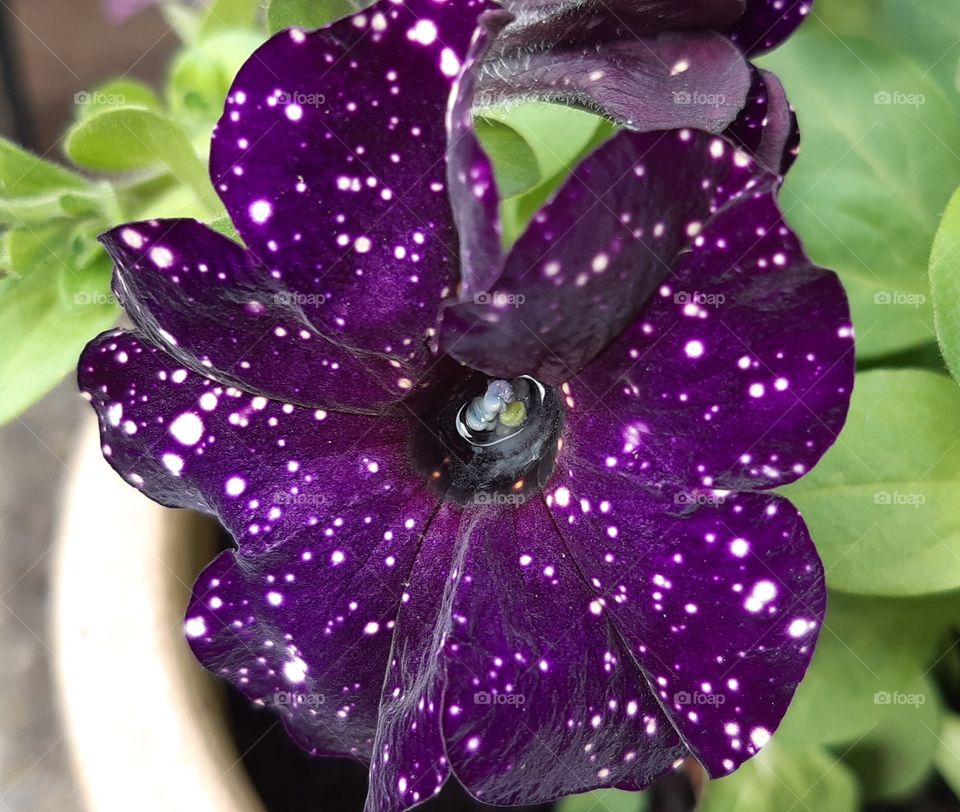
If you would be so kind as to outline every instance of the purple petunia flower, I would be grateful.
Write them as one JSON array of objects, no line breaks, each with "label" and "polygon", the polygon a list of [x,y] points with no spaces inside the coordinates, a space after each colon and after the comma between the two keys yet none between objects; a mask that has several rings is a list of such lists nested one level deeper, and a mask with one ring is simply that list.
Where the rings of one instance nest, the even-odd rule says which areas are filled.
[{"label": "purple petunia flower", "polygon": [[184,626],[198,660],[256,701],[276,705],[292,737],[310,753],[353,756],[371,764],[368,811],[393,812],[431,798],[452,773],[477,798],[492,804],[533,803],[603,785],[639,790],[692,753],[713,777],[729,773],[758,750],[775,730],[811,658],[826,603],[821,564],[801,518],[787,500],[764,491],[802,476],[830,446],[845,417],[853,377],[853,346],[846,298],[835,274],[812,266],[775,205],[779,179],[723,137],[688,130],[619,134],[582,162],[509,251],[501,249],[493,173],[472,132],[470,110],[480,61],[508,20],[502,12],[483,14],[483,2],[388,1],[317,32],[283,31],[260,48],[236,77],[212,145],[212,178],[247,248],[190,219],[122,225],[103,237],[116,265],[115,288],[136,329],[105,333],[88,346],[79,364],[80,385],[100,415],[104,454],[123,478],[160,503],[215,514],[238,543],[211,563],[196,583]]},{"label": "purple petunia flower", "polygon": [[[781,174],[792,163],[798,139],[795,120],[777,77],[753,67],[746,59],[775,47],[788,37],[809,13],[814,0],[652,0],[640,3],[630,0],[502,0],[515,19],[486,55],[477,98],[478,107],[523,96],[583,106],[605,115],[624,127],[640,132],[689,127],[730,135],[756,154],[766,167]],[[760,122],[769,119],[772,125],[763,129],[765,143],[759,145]]]}]

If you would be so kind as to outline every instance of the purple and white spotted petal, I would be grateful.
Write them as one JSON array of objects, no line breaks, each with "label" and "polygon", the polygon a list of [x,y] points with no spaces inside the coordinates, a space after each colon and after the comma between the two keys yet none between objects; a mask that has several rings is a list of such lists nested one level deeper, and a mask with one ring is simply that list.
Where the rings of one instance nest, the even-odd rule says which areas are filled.
[{"label": "purple and white spotted petal", "polygon": [[782,84],[774,74],[751,67],[753,79],[745,108],[724,134],[750,152],[767,171],[784,176],[792,165],[799,151],[800,135],[796,114],[788,101]]},{"label": "purple and white spotted petal", "polygon": [[853,385],[854,345],[847,298],[835,273],[812,266],[795,234],[785,225],[775,199],[777,180],[773,178],[732,202],[714,216],[634,323],[577,377],[564,384],[569,432],[585,461],[645,483],[675,482],[690,488],[765,489],[789,483],[806,473],[834,442],[844,422]]},{"label": "purple and white spotted petal", "polygon": [[814,0],[747,0],[746,10],[740,18],[725,29],[725,33],[738,45],[745,54],[752,56],[768,51],[776,47],[789,37],[810,13]]},{"label": "purple and white spotted petal", "polygon": [[455,776],[477,799],[492,804],[536,803],[601,786],[641,789],[666,772],[685,751],[629,652],[608,619],[590,612],[592,589],[575,567],[541,497],[514,509],[474,508],[466,512],[460,532],[470,538],[452,608],[454,622],[445,645],[447,682],[442,719],[448,757]]},{"label": "purple and white spotted petal", "polygon": [[633,319],[669,274],[678,255],[727,201],[758,181],[761,170],[747,155],[721,139],[687,130],[664,133],[621,133],[580,163],[552,201],[537,214],[511,251],[500,279],[484,299],[445,308],[440,346],[460,361],[494,376],[507,377],[528,374],[555,385],[576,376]]},{"label": "purple and white spotted petal", "polygon": [[373,354],[351,350],[329,339],[308,317],[306,303],[323,299],[331,288],[318,287],[315,294],[302,294],[286,287],[284,281],[273,276],[243,248],[195,220],[164,220],[129,224],[106,233],[100,238],[115,263],[114,290],[127,313],[144,334],[184,365],[201,374],[257,394],[315,407],[336,407],[359,412],[379,412],[408,393],[418,373],[430,362],[425,346],[396,347],[397,354]]},{"label": "purple and white spotted petal", "polygon": [[710,492],[695,500],[686,492],[645,489],[614,471],[595,469],[568,456],[560,466],[547,498],[573,559],[594,588],[588,610],[599,619],[608,619],[631,646],[672,725],[712,778],[727,774],[758,751],[777,728],[810,661],[825,611],[826,593],[821,563],[798,512],[783,498],[767,494]]},{"label": "purple and white spotted petal", "polygon": [[445,156],[447,100],[468,51],[478,16],[487,8],[486,0],[408,0],[402,3],[384,0],[369,9],[309,34],[292,28],[268,40],[241,68],[230,91],[211,146],[211,178],[247,246],[287,290],[303,297],[303,313],[317,329],[342,346],[374,353],[411,352],[434,332],[440,300],[453,293],[458,280],[458,243],[447,193]]},{"label": "purple and white spotted petal", "polygon": [[389,658],[392,632],[420,543],[438,504],[407,460],[407,424],[401,421],[304,409],[240,392],[186,370],[160,350],[133,334],[117,332],[103,335],[88,347],[80,363],[80,385],[99,413],[105,458],[127,481],[164,505],[194,508],[216,516],[238,543],[239,551],[222,553],[197,581],[185,628],[197,657],[207,667],[237,684],[251,699],[278,705],[292,734],[307,751],[348,754],[368,760],[378,728],[380,697]]},{"label": "purple and white spotted petal", "polygon": [[[744,105],[750,85],[749,64],[728,38],[714,31],[667,31],[656,34],[635,35],[627,29],[620,31],[618,21],[605,20],[590,32],[595,38],[585,42],[540,44],[531,30],[506,31],[484,62],[476,101],[479,108],[523,98],[544,100],[584,107],[606,116],[622,126],[642,133],[687,127],[717,133],[731,124]],[[611,28],[609,35],[600,32]]]},{"label": "purple and white spotted petal", "polygon": [[[249,394],[196,374],[137,334],[118,331],[103,334],[86,348],[79,364],[79,387],[92,402],[100,419],[105,456],[121,476],[148,496],[168,506],[193,508],[216,516],[234,537],[243,555],[266,551],[286,542],[316,540],[325,546],[315,554],[324,563],[337,557],[337,540],[347,535],[360,541],[368,530],[374,540],[386,532],[399,536],[422,524],[436,500],[429,497],[407,459],[408,426],[404,420],[308,409]],[[358,551],[371,546],[369,538]]]},{"label": "purple and white spotted petal", "polygon": [[474,41],[468,54],[451,102],[447,159],[447,185],[460,248],[460,299],[470,300],[478,293],[488,290],[499,275],[503,267],[502,232],[499,213],[500,199],[491,162],[481,146],[474,130],[472,108],[479,71],[478,61],[511,18],[506,12],[488,12],[480,18]]}]

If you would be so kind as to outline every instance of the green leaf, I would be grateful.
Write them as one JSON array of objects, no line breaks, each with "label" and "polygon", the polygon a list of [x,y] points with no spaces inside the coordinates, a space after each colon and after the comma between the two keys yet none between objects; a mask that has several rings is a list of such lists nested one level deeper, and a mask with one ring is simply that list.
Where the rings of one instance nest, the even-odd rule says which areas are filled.
[{"label": "green leaf", "polygon": [[177,57],[171,70],[168,94],[172,110],[176,113],[192,114],[213,122],[222,114],[226,95],[239,69],[264,39],[254,32],[229,30],[212,33],[196,46],[183,50]]},{"label": "green leaf", "polygon": [[904,691],[886,695],[888,701],[881,705],[880,721],[844,755],[844,762],[859,775],[868,801],[889,801],[910,796],[928,779],[934,768],[934,761],[939,747],[943,710],[936,688],[930,679],[918,679]]},{"label": "green leaf", "polygon": [[852,743],[882,720],[886,707],[882,699],[911,691],[911,687],[939,655],[947,625],[958,613],[960,598],[955,595],[905,599],[876,598],[830,593],[827,614],[811,665],[796,692],[787,713],[776,734],[777,741],[795,746],[814,745],[839,745]]},{"label": "green leaf", "polygon": [[371,4],[362,0],[269,0],[267,8],[267,18],[268,30],[272,34],[289,27],[297,27],[307,29],[316,29],[361,10]]},{"label": "green leaf", "polygon": [[74,101],[77,106],[77,118],[82,119],[102,110],[117,107],[141,107],[158,111],[162,106],[159,98],[149,86],[136,80],[122,78],[108,81],[89,92],[81,91],[74,95]]},{"label": "green leaf", "polygon": [[629,792],[612,789],[603,789],[563,798],[556,803],[555,808],[556,812],[646,812],[649,808],[649,797],[643,793]]},{"label": "green leaf", "polygon": [[171,120],[160,113],[142,108],[111,108],[93,114],[77,124],[68,131],[66,142],[67,155],[77,164],[92,169],[106,171],[129,171],[163,164],[182,183],[190,187],[213,212],[219,208],[219,202],[208,178],[206,166],[199,158],[182,130]]},{"label": "green leaf", "polygon": [[935,764],[938,771],[955,795],[960,799],[960,716],[953,713],[949,713],[944,716],[940,736],[940,744],[935,759]]},{"label": "green leaf", "polygon": [[519,134],[535,156],[541,180],[539,184],[520,195],[510,197],[504,194],[501,208],[504,242],[508,246],[521,234],[528,222],[550,196],[566,179],[575,166],[614,132],[615,128],[610,122],[591,113],[566,106],[542,102],[529,102],[507,108],[495,107],[482,109],[483,120],[500,122]]},{"label": "green leaf", "polygon": [[205,11],[199,26],[198,36],[201,40],[217,32],[239,29],[244,30],[252,30],[256,28],[258,14],[261,4],[260,0],[214,0]]},{"label": "green leaf", "polygon": [[811,473],[781,491],[801,509],[824,563],[828,585],[836,589],[863,594],[901,596],[925,594],[960,588],[960,443],[960,390],[951,379],[923,370],[876,370],[858,375],[846,425],[839,439]]},{"label": "green leaf", "polygon": [[228,215],[225,214],[210,221],[208,224],[211,229],[227,237],[237,243],[243,246],[243,242],[238,233],[231,219]]},{"label": "green leaf", "polygon": [[861,357],[871,357],[924,343],[933,336],[933,316],[926,270],[930,249],[942,209],[960,181],[960,129],[956,127],[956,112],[944,98],[937,85],[911,62],[876,45],[853,38],[838,38],[828,31],[814,28],[801,32],[762,61],[782,78],[800,118],[804,149],[788,176],[781,199],[788,221],[798,230],[815,262],[839,270],[849,294]]},{"label": "green leaf", "polygon": [[484,150],[493,163],[498,190],[502,198],[511,197],[529,190],[539,182],[541,177],[536,155],[520,134],[510,126],[491,119],[478,118],[475,123],[476,133]]},{"label": "green leaf", "polygon": [[71,189],[83,189],[89,184],[83,177],[43,159],[23,149],[6,139],[0,138],[0,199],[25,199]]},{"label": "green leaf", "polygon": [[930,261],[930,275],[937,336],[945,360],[954,378],[960,382],[960,188],[951,200],[945,212],[933,245]]},{"label": "green leaf", "polygon": [[[0,355],[0,424],[10,420],[52,388],[66,374],[74,369],[80,352],[87,341],[113,324],[117,317],[117,307],[109,291],[110,263],[101,251],[101,259],[83,268],[74,267],[76,245],[62,226],[30,231],[23,229],[11,233],[10,252],[11,263],[20,270],[20,275],[8,278],[0,288],[0,345],[5,349]],[[69,290],[75,291],[71,298],[63,295]]]},{"label": "green leaf", "polygon": [[728,777],[707,782],[702,796],[696,808],[696,812],[782,812],[804,810],[829,810],[833,812],[856,812],[859,808],[858,801],[859,791],[855,777],[848,767],[824,750],[815,748],[786,748],[775,738],[757,755]]}]

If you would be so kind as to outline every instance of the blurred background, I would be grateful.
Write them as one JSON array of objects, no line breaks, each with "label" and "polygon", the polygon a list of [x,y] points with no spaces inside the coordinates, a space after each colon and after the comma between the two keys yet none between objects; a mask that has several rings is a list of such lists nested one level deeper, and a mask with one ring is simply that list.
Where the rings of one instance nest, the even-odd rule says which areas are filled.
[{"label": "blurred background", "polygon": [[[67,380],[36,406],[0,429],[0,687],[0,809],[4,812],[74,812],[83,808],[70,774],[63,730],[54,699],[50,668],[51,649],[48,610],[52,536],[69,459],[83,407],[72,380]],[[55,161],[63,160],[59,139],[73,115],[75,94],[88,90],[110,75],[132,75],[158,83],[178,41],[158,12],[149,9],[120,27],[109,25],[97,0],[0,0],[0,133]]]}]

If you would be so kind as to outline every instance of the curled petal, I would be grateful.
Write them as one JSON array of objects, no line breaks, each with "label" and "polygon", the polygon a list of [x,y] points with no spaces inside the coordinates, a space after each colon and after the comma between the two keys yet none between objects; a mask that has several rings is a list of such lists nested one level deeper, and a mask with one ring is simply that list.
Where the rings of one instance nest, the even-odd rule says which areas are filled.
[{"label": "curled petal", "polygon": [[753,80],[745,108],[724,134],[752,154],[767,171],[784,176],[792,165],[799,151],[800,135],[796,114],[787,99],[783,86],[775,75],[752,67]]},{"label": "curled petal", "polygon": [[314,294],[301,294],[267,272],[249,253],[222,235],[193,220],[166,220],[127,224],[100,237],[115,264],[114,288],[120,301],[138,328],[185,366],[201,374],[254,393],[311,406],[337,407],[360,412],[378,412],[405,395],[430,360],[423,345],[395,346],[393,353],[364,353],[334,342],[309,316],[311,302],[323,301],[336,287],[318,287]]},{"label": "curled petal", "polygon": [[303,314],[330,340],[367,353],[411,353],[433,333],[440,301],[456,287],[458,246],[447,190],[445,164],[447,99],[465,60],[483,0],[439,3],[428,0],[386,1],[316,32],[284,31],[270,39],[241,68],[230,91],[211,148],[211,177],[245,243],[277,281],[304,299]]},{"label": "curled petal", "polygon": [[492,290],[472,301],[445,308],[440,345],[458,360],[492,375],[511,377],[527,373],[554,385],[576,376],[632,320],[670,272],[678,254],[718,209],[757,178],[759,170],[753,161],[721,139],[684,131],[645,134],[621,133],[582,162],[552,200],[536,217],[511,250],[502,275]]},{"label": "curled petal", "polygon": [[689,492],[638,488],[636,483],[612,470],[598,470],[568,457],[547,500],[577,565],[594,588],[594,609],[614,626],[637,654],[640,666],[670,722],[712,778],[727,774],[758,751],[776,730],[811,659],[825,611],[826,593],[821,563],[800,516],[788,501],[776,496],[752,493],[705,493],[694,499]]},{"label": "curled petal", "polygon": [[815,0],[747,0],[746,10],[740,18],[725,29],[725,33],[748,55],[757,55],[776,47],[789,37],[808,15]]},{"label": "curled petal", "polygon": [[637,666],[634,652],[626,646],[608,619],[591,612],[592,589],[574,565],[541,498],[514,509],[474,509],[465,515],[461,529],[470,539],[453,605],[454,622],[444,647],[447,681],[442,721],[449,761],[457,778],[476,798],[491,804],[537,803],[604,785],[639,790],[667,771],[684,750]]},{"label": "curled petal", "polygon": [[581,106],[606,116],[627,129],[643,132],[689,127],[719,133],[734,121],[745,101],[750,83],[749,68],[741,53],[726,37],[711,31],[667,32],[637,35],[606,31],[608,20],[589,42],[540,44],[524,30],[504,35],[484,62],[476,103],[481,107],[521,99],[537,99]]},{"label": "curled petal", "polygon": [[651,482],[674,481],[690,487],[750,489],[775,487],[797,479],[812,467],[835,440],[845,419],[853,383],[854,349],[848,303],[836,274],[811,265],[798,239],[784,223],[775,198],[777,179],[772,178],[730,203],[713,217],[638,317],[588,368],[565,385],[570,431],[589,463]]}]

